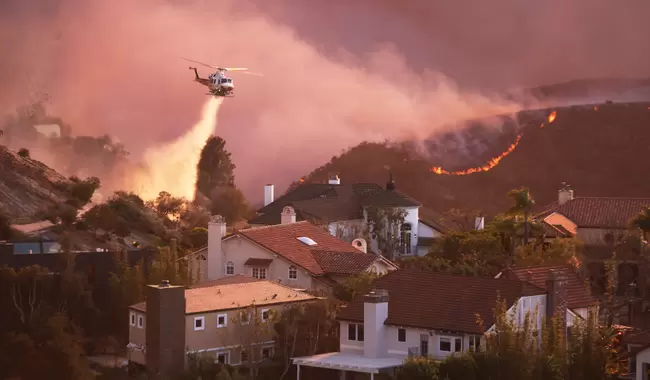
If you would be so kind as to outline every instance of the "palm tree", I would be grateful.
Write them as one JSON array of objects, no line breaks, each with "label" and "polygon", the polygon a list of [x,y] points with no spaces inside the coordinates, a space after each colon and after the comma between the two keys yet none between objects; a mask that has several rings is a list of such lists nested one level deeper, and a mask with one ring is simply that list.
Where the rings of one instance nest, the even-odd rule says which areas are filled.
[{"label": "palm tree", "polygon": [[523,240],[523,244],[527,245],[529,240],[530,220],[532,209],[535,203],[534,199],[532,197],[528,188],[520,187],[522,188],[511,190],[507,195],[512,198],[515,204],[506,214],[514,217],[523,216],[524,233]]},{"label": "palm tree", "polygon": [[650,207],[645,207],[632,221],[632,225],[637,228],[641,230],[643,234],[643,240],[647,242],[648,240],[648,235],[650,232]]}]

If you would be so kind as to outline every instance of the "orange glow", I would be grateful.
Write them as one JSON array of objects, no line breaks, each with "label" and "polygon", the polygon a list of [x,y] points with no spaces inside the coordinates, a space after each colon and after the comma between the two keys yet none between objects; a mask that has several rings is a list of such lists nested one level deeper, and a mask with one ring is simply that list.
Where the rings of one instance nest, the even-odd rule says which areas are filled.
[{"label": "orange glow", "polygon": [[502,159],[508,155],[515,150],[521,139],[522,135],[518,135],[515,142],[509,146],[507,150],[502,153],[498,156],[490,160],[484,165],[479,167],[471,168],[464,170],[452,172],[445,170],[440,167],[435,167],[431,168],[431,172],[441,175],[466,175],[475,173],[480,172],[485,172],[490,170],[498,165]]},{"label": "orange glow", "polygon": [[305,182],[304,178],[300,178],[300,181],[299,179],[300,183],[304,183]]},{"label": "orange glow", "polygon": [[598,111],[599,108],[596,106],[595,106],[592,108],[596,111]]},{"label": "orange glow", "polygon": [[547,119],[549,124],[554,122],[557,116],[557,112],[555,111],[554,111],[550,113]]}]

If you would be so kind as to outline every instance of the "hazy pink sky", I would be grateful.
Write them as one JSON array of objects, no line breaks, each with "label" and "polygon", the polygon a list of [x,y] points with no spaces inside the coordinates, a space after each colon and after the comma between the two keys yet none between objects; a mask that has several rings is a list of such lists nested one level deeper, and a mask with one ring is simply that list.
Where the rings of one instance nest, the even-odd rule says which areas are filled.
[{"label": "hazy pink sky", "polygon": [[482,96],[469,91],[553,83],[576,78],[614,76],[649,76],[650,52],[648,46],[650,2],[572,1],[525,2],[512,0],[474,1],[440,1],[338,0],[238,0],[183,1],[143,0],[51,1],[25,0],[0,4],[0,84],[0,112],[8,112],[18,102],[26,101],[35,90],[45,90],[51,95],[51,109],[72,125],[76,134],[112,134],[121,140],[136,156],[146,148],[186,133],[196,120],[206,99],[204,89],[192,81],[193,74],[181,56],[223,66],[245,66],[266,76],[259,77],[234,74],[237,97],[226,100],[220,110],[218,134],[224,137],[237,165],[237,183],[250,197],[261,198],[263,184],[271,182],[283,187],[346,148],[364,140],[426,136],[446,122],[517,108],[489,96]]}]

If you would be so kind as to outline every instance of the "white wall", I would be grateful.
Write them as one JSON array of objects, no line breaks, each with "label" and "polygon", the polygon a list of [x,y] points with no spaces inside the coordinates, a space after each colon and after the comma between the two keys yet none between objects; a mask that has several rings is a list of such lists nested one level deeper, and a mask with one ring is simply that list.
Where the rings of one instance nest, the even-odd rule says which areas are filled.
[{"label": "white wall", "polygon": [[[414,255],[417,251],[417,245],[419,229],[419,207],[410,207],[408,208],[402,208],[407,211],[404,220],[405,225],[407,223],[411,225],[411,251]],[[369,249],[375,252],[380,252],[376,239],[370,238]],[[364,210],[364,229],[368,228],[365,223],[367,220],[367,215]],[[399,233],[398,236],[399,239]]]},{"label": "white wall", "polygon": [[330,234],[350,243],[356,238],[364,238],[364,219],[356,219],[354,220],[340,221],[329,223],[328,228]]},{"label": "white wall", "polygon": [[[444,236],[442,233],[434,229],[419,221],[418,224],[417,235],[418,239],[421,238],[436,238]],[[428,254],[430,247],[428,246],[417,246],[416,252],[417,256],[424,256]]]}]

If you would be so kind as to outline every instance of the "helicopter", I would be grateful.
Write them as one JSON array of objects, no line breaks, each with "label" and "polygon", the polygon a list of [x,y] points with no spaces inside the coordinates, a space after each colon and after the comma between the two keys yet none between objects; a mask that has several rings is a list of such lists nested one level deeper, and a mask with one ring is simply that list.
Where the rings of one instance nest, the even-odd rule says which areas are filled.
[{"label": "helicopter", "polygon": [[240,71],[247,74],[261,76],[261,74],[257,73],[249,72],[247,68],[223,68],[184,58],[185,60],[218,70],[216,72],[212,73],[206,78],[201,78],[196,67],[189,67],[190,70],[194,70],[195,76],[195,81],[209,88],[209,95],[224,97],[234,97],[234,85],[233,80],[226,75],[226,71]]}]

